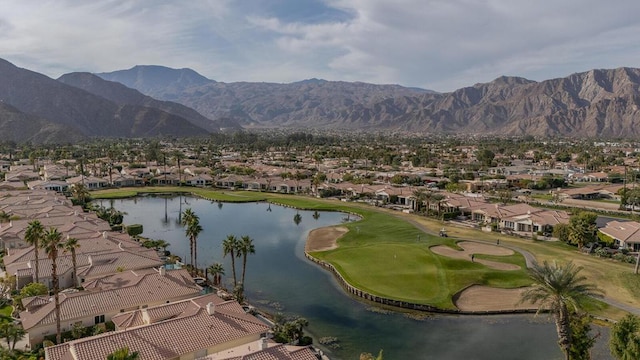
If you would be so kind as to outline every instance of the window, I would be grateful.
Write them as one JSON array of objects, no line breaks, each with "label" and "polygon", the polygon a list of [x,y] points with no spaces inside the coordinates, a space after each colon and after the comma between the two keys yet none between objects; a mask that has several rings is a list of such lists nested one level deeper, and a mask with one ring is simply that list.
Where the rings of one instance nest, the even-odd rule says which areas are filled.
[{"label": "window", "polygon": [[105,321],[105,316],[103,315],[98,315],[100,316],[95,316],[94,319],[96,325],[102,323],[106,322]]}]

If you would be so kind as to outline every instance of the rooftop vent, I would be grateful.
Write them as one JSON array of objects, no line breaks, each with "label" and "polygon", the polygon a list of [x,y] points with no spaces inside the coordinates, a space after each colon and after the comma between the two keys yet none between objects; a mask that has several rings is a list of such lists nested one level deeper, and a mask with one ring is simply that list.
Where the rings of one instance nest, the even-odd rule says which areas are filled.
[{"label": "rooftop vent", "polygon": [[212,302],[208,302],[206,306],[207,313],[210,315],[214,315],[215,313],[215,304],[212,303]]}]

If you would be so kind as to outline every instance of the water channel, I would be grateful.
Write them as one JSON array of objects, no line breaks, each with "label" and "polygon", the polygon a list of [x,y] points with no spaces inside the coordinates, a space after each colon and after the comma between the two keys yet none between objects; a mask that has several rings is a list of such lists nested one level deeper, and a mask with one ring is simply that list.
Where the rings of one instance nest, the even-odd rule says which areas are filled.
[{"label": "water channel", "polygon": [[[269,312],[306,317],[310,324],[308,331],[316,340],[323,337],[336,337],[339,341],[339,348],[320,347],[333,359],[357,359],[361,352],[377,353],[380,349],[384,350],[385,359],[492,359],[562,359],[561,354],[556,344],[555,328],[546,315],[462,316],[435,315],[418,318],[397,312],[391,312],[366,304],[347,295],[328,272],[304,258],[303,251],[307,234],[312,229],[345,222],[345,214],[321,211],[318,218],[312,211],[303,211],[262,203],[237,204],[212,202],[204,199],[183,196],[169,197],[150,196],[132,199],[100,201],[105,206],[112,206],[127,213],[124,224],[141,223],[144,227],[144,236],[170,242],[169,250],[185,259],[189,258],[189,244],[179,223],[179,213],[189,207],[200,217],[203,230],[198,239],[198,266],[204,268],[216,261],[224,264],[227,282],[232,278],[230,261],[223,258],[221,242],[229,233],[238,236],[248,235],[254,239],[256,253],[248,258],[246,274],[246,292],[249,300],[254,306]],[[296,213],[302,218],[298,225],[293,221]],[[240,274],[242,264],[236,264]]]}]

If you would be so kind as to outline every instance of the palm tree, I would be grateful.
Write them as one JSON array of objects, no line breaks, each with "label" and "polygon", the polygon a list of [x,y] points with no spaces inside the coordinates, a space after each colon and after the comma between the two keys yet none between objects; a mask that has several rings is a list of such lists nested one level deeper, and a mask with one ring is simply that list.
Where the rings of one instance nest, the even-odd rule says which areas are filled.
[{"label": "palm tree", "polygon": [[77,238],[67,237],[67,238],[66,242],[62,245],[64,246],[64,251],[66,251],[70,252],[72,256],[73,276],[74,283],[77,287],[79,285],[77,279],[77,266],[76,249],[80,248],[80,245]]},{"label": "palm tree", "polygon": [[51,227],[50,229],[45,231],[43,240],[41,245],[51,261],[51,272],[55,306],[56,330],[56,343],[60,345],[61,341],[60,315],[59,294],[59,286],[57,272],[57,265],[58,251],[64,247],[63,243],[61,242],[62,236],[60,232],[55,228]]},{"label": "palm tree", "polygon": [[140,359],[140,356],[138,352],[130,352],[129,348],[126,346],[124,347],[116,350],[112,353],[107,356],[107,360],[136,360]]},{"label": "palm tree", "polygon": [[77,200],[79,204],[84,205],[90,196],[89,192],[85,185],[80,183],[77,183],[72,186],[72,193],[73,197]]},{"label": "palm tree", "polygon": [[44,228],[38,220],[30,221],[26,230],[24,240],[30,245],[34,246],[35,264],[35,275],[34,279],[37,284],[39,281],[39,254],[40,242],[43,238],[44,234]]},{"label": "palm tree", "polygon": [[530,269],[530,275],[535,283],[522,294],[521,303],[526,301],[539,305],[538,312],[544,308],[553,314],[559,339],[558,343],[564,353],[567,360],[569,360],[569,352],[572,342],[572,337],[570,323],[570,308],[576,311],[580,308],[585,299],[591,296],[602,296],[601,291],[591,284],[585,282],[587,277],[577,275],[583,269],[570,262],[564,265],[550,264],[546,261],[541,265],[535,262]]},{"label": "palm tree", "polygon": [[179,186],[183,185],[182,184],[181,162],[181,159],[185,158],[185,156],[183,152],[179,150],[175,150],[177,151],[174,151],[173,156],[175,159],[177,163],[179,179]]},{"label": "palm tree", "polygon": [[416,199],[415,207],[415,211],[418,212],[421,210],[422,204],[425,198],[425,191],[420,189],[415,189],[412,194]]},{"label": "palm tree", "polygon": [[0,337],[4,338],[7,343],[7,348],[14,352],[16,343],[21,340],[26,336],[26,333],[22,326],[18,325],[11,321],[4,321],[0,323]]},{"label": "palm tree", "polygon": [[193,212],[191,208],[187,208],[182,214],[181,224],[187,227],[185,232],[190,241],[190,247],[191,265],[195,268],[197,268],[197,239],[198,235],[202,232],[203,228],[199,223],[199,217]]},{"label": "palm tree", "polygon": [[241,237],[239,244],[238,250],[239,254],[238,255],[243,257],[242,279],[241,282],[244,287],[245,280],[246,265],[248,254],[255,254],[255,247],[253,241],[250,237],[245,235]]},{"label": "palm tree", "polygon": [[213,277],[213,285],[216,286],[220,285],[221,281],[221,278],[225,273],[223,266],[221,263],[215,263],[210,266],[209,265],[208,271]]},{"label": "palm tree", "polygon": [[239,241],[236,236],[232,235],[228,235],[226,239],[222,242],[223,248],[223,258],[230,254],[232,266],[232,271],[234,282],[234,288],[237,284],[237,280],[235,264],[235,258],[237,255],[237,250],[239,246]]},{"label": "palm tree", "polygon": [[437,205],[437,216],[440,217],[441,213],[441,206],[442,202],[445,198],[444,195],[437,193],[433,193],[432,196],[431,200],[435,202]]}]

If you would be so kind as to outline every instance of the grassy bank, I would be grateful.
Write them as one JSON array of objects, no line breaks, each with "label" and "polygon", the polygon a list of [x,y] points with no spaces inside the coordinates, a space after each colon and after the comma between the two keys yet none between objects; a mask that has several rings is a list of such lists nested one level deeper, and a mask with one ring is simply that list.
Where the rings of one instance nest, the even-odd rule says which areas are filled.
[{"label": "grassy bank", "polygon": [[[312,253],[315,257],[333,264],[348,282],[354,286],[373,294],[400,300],[432,305],[445,309],[453,309],[452,296],[467,286],[474,284],[505,288],[521,287],[531,283],[526,272],[524,258],[519,254],[505,257],[493,256],[486,259],[518,265],[522,270],[504,271],[491,269],[481,264],[437,255],[430,251],[429,247],[442,244],[454,247],[457,239],[483,240],[494,243],[499,238],[502,244],[514,246],[529,251],[540,261],[571,261],[584,268],[583,274],[606,293],[612,299],[635,306],[639,306],[640,278],[633,275],[633,266],[582,254],[574,248],[561,243],[526,240],[494,233],[486,233],[473,229],[463,228],[423,217],[376,208],[362,204],[279,194],[243,191],[235,192],[179,187],[146,188],[102,191],[91,193],[94,198],[118,198],[135,196],[141,193],[169,193],[188,192],[216,201],[235,202],[266,201],[302,209],[342,211],[359,215],[361,220],[342,224],[351,230],[339,240],[339,248],[331,251]],[[596,314],[611,318],[618,318],[624,315],[622,311],[595,302],[589,308]],[[443,238],[426,233],[407,221],[412,221],[435,233],[442,227],[447,228],[450,238]]]}]

